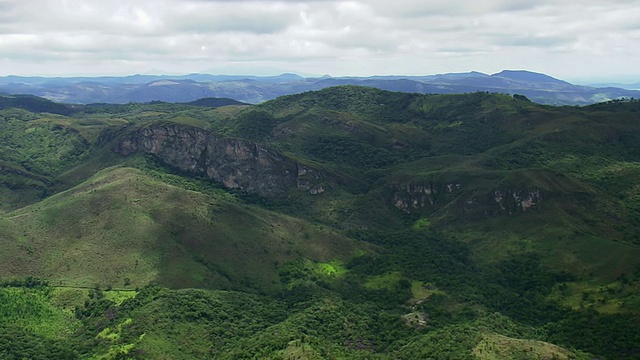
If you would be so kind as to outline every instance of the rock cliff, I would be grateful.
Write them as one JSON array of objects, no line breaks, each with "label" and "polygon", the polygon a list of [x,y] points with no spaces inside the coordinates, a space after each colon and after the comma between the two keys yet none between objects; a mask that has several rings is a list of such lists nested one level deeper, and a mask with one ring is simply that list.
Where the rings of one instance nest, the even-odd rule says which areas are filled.
[{"label": "rock cliff", "polygon": [[168,165],[185,172],[197,175],[204,175],[230,189],[238,189],[267,196],[274,196],[296,188],[314,194],[322,193],[331,183],[331,179],[325,172],[297,162],[261,144],[246,140],[226,138],[202,129],[179,124],[165,123],[141,128],[132,135],[119,142],[113,150],[125,156],[138,152],[152,154]]},{"label": "rock cliff", "polygon": [[409,213],[425,209],[445,206],[449,204],[458,204],[463,209],[465,214],[472,216],[476,215],[485,216],[499,213],[510,214],[534,209],[544,199],[541,190],[535,189],[530,190],[499,188],[485,194],[467,190],[461,184],[452,183],[412,182],[393,187],[391,200],[395,207]]}]

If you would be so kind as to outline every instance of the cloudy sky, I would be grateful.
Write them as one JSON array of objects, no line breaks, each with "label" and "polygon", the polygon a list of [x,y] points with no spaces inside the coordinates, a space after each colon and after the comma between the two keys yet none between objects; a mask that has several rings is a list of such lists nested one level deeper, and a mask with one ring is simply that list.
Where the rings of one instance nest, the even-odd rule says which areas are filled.
[{"label": "cloudy sky", "polygon": [[84,75],[183,74],[196,72],[270,75],[286,71],[304,74],[343,76],[347,75],[400,74],[411,75],[474,71],[493,73],[505,69],[525,69],[544,73],[570,81],[640,81],[640,0],[370,0],[366,1],[302,0],[258,1],[228,0],[0,0],[0,75]]}]

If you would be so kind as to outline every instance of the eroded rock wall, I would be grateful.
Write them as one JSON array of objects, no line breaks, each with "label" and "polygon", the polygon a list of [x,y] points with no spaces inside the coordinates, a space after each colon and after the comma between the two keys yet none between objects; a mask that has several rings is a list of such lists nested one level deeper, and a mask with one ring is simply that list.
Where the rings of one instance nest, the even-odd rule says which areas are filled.
[{"label": "eroded rock wall", "polygon": [[395,207],[408,213],[417,212],[431,208],[441,208],[450,204],[455,204],[463,209],[465,214],[484,216],[496,214],[512,214],[535,209],[543,200],[542,190],[536,189],[522,189],[498,187],[490,193],[479,193],[474,190],[467,189],[463,184],[455,183],[413,182],[395,186],[391,190],[392,196],[391,201]]},{"label": "eroded rock wall", "polygon": [[306,191],[312,194],[318,194],[325,191],[330,180],[325,172],[299,163],[263,145],[248,140],[227,138],[198,128],[183,125],[166,123],[153,125],[140,129],[132,136],[120,141],[114,150],[122,155],[129,155],[139,151],[152,154],[168,165],[189,173],[204,175],[230,189],[239,189],[268,196],[278,195],[294,188]]}]

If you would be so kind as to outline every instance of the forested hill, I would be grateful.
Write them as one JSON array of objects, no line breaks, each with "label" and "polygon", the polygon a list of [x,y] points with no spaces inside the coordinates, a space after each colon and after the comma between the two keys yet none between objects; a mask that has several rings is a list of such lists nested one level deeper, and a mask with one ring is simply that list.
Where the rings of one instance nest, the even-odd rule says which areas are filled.
[{"label": "forested hill", "polygon": [[[79,112],[108,112],[109,108],[118,109],[122,109],[127,108],[122,106],[111,106],[105,103],[96,103],[87,105],[69,104],[58,103],[41,97],[30,95],[19,94],[15,95],[0,95],[0,110],[15,108],[27,110],[32,112],[43,113],[48,113],[69,116]],[[238,101],[227,98],[202,98],[192,101],[186,103],[186,105],[198,106],[214,108],[232,105],[249,105]],[[152,102],[158,104],[163,103],[159,101]]]},{"label": "forested hill", "polygon": [[537,104],[524,96],[479,92],[455,95],[403,93],[349,85],[285,96],[256,105],[211,100],[190,104],[152,103],[64,105],[32,97],[4,97],[0,119],[0,357],[8,359],[140,358],[203,359],[324,359],[328,358],[379,359],[637,359],[640,355],[640,101],[620,100],[580,107],[557,107]]},{"label": "forested hill", "polygon": [[46,99],[31,95],[0,95],[0,108],[1,110],[13,108],[19,108],[35,112],[46,112],[64,115],[70,115],[74,112],[72,107],[67,105],[54,102]]}]

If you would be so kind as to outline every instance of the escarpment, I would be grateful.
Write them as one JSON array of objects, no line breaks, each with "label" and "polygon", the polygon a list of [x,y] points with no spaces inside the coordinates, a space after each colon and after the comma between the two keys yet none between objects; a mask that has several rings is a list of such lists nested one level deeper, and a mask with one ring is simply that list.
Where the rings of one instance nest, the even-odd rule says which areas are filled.
[{"label": "escarpment", "polygon": [[323,171],[300,163],[263,145],[248,140],[227,138],[202,129],[178,124],[163,123],[142,128],[130,136],[119,142],[114,149],[117,153],[127,156],[136,152],[142,152],[153,155],[166,164],[182,171],[196,175],[204,175],[230,189],[238,189],[267,196],[274,196],[295,188],[314,194],[322,193],[331,183],[330,177]]},{"label": "escarpment", "polygon": [[543,197],[541,190],[537,189],[520,189],[498,188],[486,194],[468,190],[458,183],[448,183],[444,184],[427,182],[413,182],[392,188],[392,202],[395,207],[406,212],[412,212],[431,207],[441,207],[451,203],[460,203],[465,214],[484,216],[499,213],[512,214],[518,212],[532,210],[542,201]]}]

